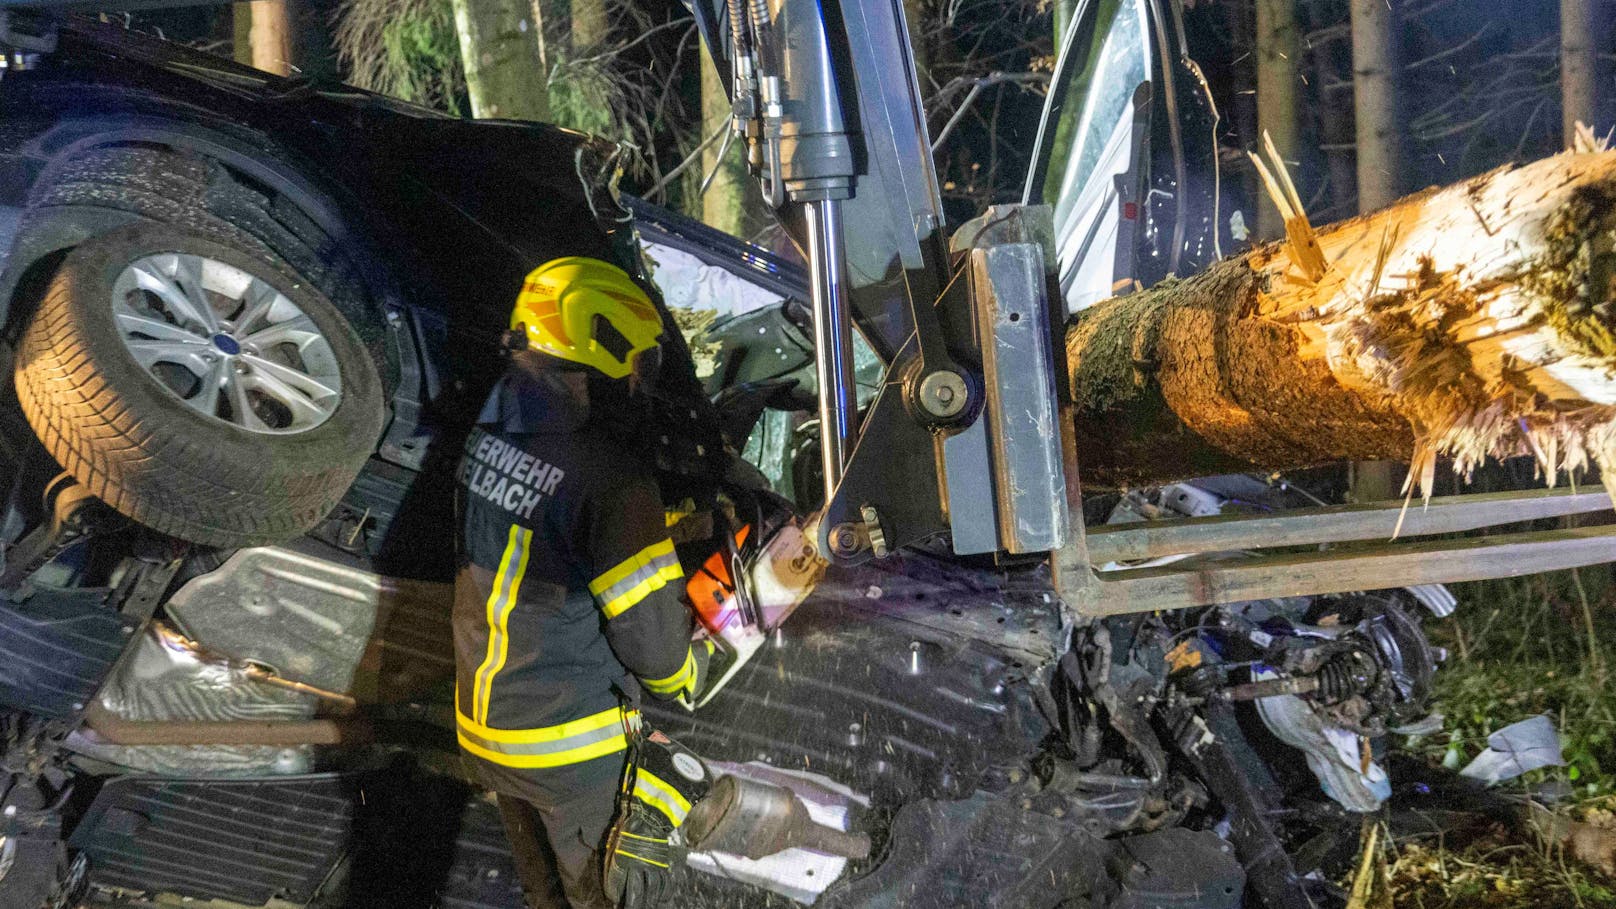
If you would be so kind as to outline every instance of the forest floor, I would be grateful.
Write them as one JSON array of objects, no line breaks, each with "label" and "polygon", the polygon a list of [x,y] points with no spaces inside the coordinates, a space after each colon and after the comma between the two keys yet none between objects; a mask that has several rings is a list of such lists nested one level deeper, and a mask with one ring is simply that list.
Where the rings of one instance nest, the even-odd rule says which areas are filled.
[{"label": "forest floor", "polygon": [[[1436,709],[1446,716],[1443,733],[1409,741],[1406,749],[1427,761],[1461,768],[1485,747],[1489,732],[1540,713],[1552,717],[1560,732],[1566,767],[1534,772],[1496,787],[1504,794],[1532,799],[1552,811],[1538,813],[1538,826],[1484,821],[1461,834],[1394,835],[1386,857],[1390,903],[1399,909],[1605,909],[1616,906],[1616,685],[1616,583],[1611,565],[1591,569],[1452,586],[1461,604],[1450,620],[1426,623],[1433,643],[1448,650],[1448,659],[1437,675]],[[1591,862],[1577,861],[1562,835],[1543,835],[1548,825],[1575,822],[1585,854],[1599,853]]]}]

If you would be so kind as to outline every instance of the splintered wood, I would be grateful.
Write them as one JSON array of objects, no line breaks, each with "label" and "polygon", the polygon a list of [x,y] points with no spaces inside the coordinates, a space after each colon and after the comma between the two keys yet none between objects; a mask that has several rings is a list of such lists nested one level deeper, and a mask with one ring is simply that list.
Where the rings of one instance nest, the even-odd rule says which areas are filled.
[{"label": "splintered wood", "polygon": [[1248,154],[1269,196],[1282,216],[1286,231],[1286,250],[1304,278],[1312,283],[1318,281],[1327,270],[1327,264],[1317,241],[1317,237],[1289,173],[1288,168],[1277,150],[1270,135],[1265,131],[1263,136],[1265,149],[1272,164],[1271,170],[1257,154]]},{"label": "splintered wood", "polygon": [[1073,319],[1067,342],[1086,481],[1104,484],[1151,483],[1224,469],[1283,469],[1347,459],[1411,459],[1411,482],[1428,497],[1438,458],[1449,458],[1463,475],[1489,456],[1533,455],[1549,479],[1600,464],[1602,475],[1616,481],[1616,156],[1589,132],[1572,152],[1412,196],[1378,212],[1314,230],[1273,148],[1258,170],[1286,221],[1287,239],[1219,264],[1199,275],[1096,306]]}]

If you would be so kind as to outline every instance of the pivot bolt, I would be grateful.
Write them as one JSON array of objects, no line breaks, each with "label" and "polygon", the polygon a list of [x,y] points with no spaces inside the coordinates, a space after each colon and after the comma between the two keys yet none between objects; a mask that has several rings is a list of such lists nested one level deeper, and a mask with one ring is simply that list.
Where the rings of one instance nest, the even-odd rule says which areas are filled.
[{"label": "pivot bolt", "polygon": [[840,556],[848,556],[857,552],[861,545],[860,536],[856,527],[851,523],[842,523],[833,527],[829,534],[829,542],[833,552]]},{"label": "pivot bolt", "polygon": [[962,413],[968,402],[968,391],[964,378],[957,373],[945,369],[927,374],[920,383],[918,397],[921,408],[930,416],[939,419],[949,419]]},{"label": "pivot bolt", "polygon": [[884,558],[889,554],[885,536],[877,510],[872,505],[863,505],[860,510],[863,523],[864,535],[868,539],[874,556],[879,559]]}]

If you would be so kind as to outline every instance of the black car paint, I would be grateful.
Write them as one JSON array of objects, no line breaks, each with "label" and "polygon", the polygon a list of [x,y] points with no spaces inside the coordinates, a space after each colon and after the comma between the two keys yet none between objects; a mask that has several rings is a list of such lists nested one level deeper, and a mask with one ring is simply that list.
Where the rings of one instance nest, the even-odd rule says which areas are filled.
[{"label": "black car paint", "polygon": [[[458,452],[458,437],[501,365],[496,345],[526,275],[544,261],[577,254],[616,262],[656,293],[641,271],[630,220],[611,195],[616,146],[559,128],[530,123],[465,121],[347,87],[273,76],[116,26],[75,18],[62,25],[57,49],[31,70],[7,73],[0,81],[0,311],[9,338],[24,324],[29,300],[65,249],[135,216],[109,207],[30,208],[31,197],[61,163],[92,148],[134,144],[175,150],[217,161],[282,204],[293,206],[323,235],[323,246],[361,270],[369,297],[367,312],[348,315],[361,335],[385,338],[384,378],[393,392],[392,419],[373,466],[355,485],[351,511],[368,516],[369,551],[387,571],[445,576],[445,558],[420,559],[419,549],[445,554],[449,547],[382,524],[381,517],[403,510],[417,531],[441,528],[446,490],[413,490],[421,476],[429,486]],[[671,347],[663,388],[679,410],[702,418],[683,435],[713,437],[711,410],[689,376],[688,354],[669,316]],[[396,500],[401,496],[422,500],[419,507]]]}]

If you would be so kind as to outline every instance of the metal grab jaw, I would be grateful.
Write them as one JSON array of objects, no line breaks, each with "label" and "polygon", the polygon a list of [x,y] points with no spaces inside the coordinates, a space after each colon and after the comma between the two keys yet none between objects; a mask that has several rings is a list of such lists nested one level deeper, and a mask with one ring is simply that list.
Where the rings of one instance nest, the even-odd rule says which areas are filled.
[{"label": "metal grab jaw", "polygon": [[889,366],[840,481],[830,492],[821,527],[825,550],[835,561],[854,563],[947,533],[956,554],[1037,554],[1061,549],[1068,535],[1067,482],[1060,431],[1060,381],[1056,361],[1062,327],[1051,306],[1051,212],[1043,206],[999,206],[957,231],[951,253],[956,272],[934,305],[911,298],[914,333]]},{"label": "metal grab jaw", "polygon": [[964,256],[965,270],[959,280],[969,280],[969,305],[980,346],[981,411],[972,424],[942,440],[943,481],[954,552],[960,555],[1005,552],[1018,555],[1059,550],[1067,533],[1066,477],[1061,446],[1056,368],[1060,322],[1051,312],[1049,289],[1053,286],[1052,213],[1047,207],[1004,206],[994,208],[956,233],[955,248]]},{"label": "metal grab jaw", "polygon": [[[1259,516],[1236,515],[1105,526],[1078,533],[1056,557],[1063,599],[1078,615],[1097,616],[1146,612],[1283,597],[1502,578],[1616,561],[1616,523],[1417,541],[1392,541],[1401,523],[1399,538],[1449,535],[1526,522],[1611,512],[1611,497],[1601,488],[1594,490],[1537,490],[1433,498],[1428,504],[1399,502],[1303,509]],[[1171,564],[1128,565],[1170,555],[1187,557]],[[1248,555],[1229,560],[1231,551]]]},{"label": "metal grab jaw", "polygon": [[[970,232],[973,242],[951,252],[942,232],[945,221],[903,8],[896,0],[850,3],[827,0],[706,0],[696,6],[705,35],[725,34],[735,124],[768,199],[810,260],[825,509],[821,523],[821,551],[837,562],[857,562],[952,532],[957,553],[1042,552],[1059,548],[1065,538],[1064,478],[1058,434],[1054,433],[1059,326],[1048,307],[1049,212],[1037,208],[1015,213],[1006,229]],[[887,367],[881,386],[861,421],[852,368],[854,323]]]}]

